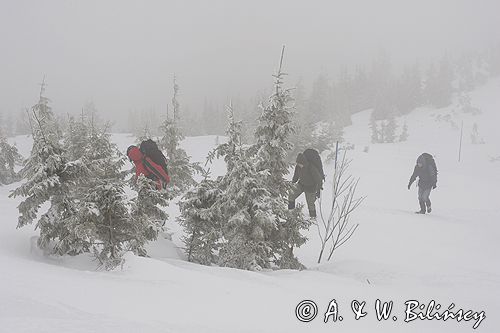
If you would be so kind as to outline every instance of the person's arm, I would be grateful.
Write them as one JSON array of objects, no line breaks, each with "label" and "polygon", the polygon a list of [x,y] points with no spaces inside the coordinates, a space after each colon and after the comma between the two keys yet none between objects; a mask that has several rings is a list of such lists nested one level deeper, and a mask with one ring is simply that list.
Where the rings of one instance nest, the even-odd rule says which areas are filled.
[{"label": "person's arm", "polygon": [[408,186],[408,188],[409,190],[412,184],[416,179],[418,170],[418,166],[415,166],[413,173],[410,178]]},{"label": "person's arm", "polygon": [[141,171],[138,165],[134,164],[135,176],[134,180],[136,183],[141,173]]},{"label": "person's arm", "polygon": [[322,175],[316,167],[312,165],[311,164],[309,168],[312,175],[314,181],[316,185],[316,197],[319,198],[320,196],[320,192],[322,188],[322,185],[323,179]]},{"label": "person's arm", "polygon": [[437,186],[437,171],[435,167],[434,166],[430,166],[431,179],[433,180],[432,187],[434,190]]},{"label": "person's arm", "polygon": [[299,168],[296,164],[295,168],[294,173],[292,180],[292,183],[296,183],[299,179]]},{"label": "person's arm", "polygon": [[322,175],[320,173],[317,169],[317,168],[312,165],[310,167],[311,173],[316,184],[318,184],[318,188],[322,188],[321,187],[323,179]]}]

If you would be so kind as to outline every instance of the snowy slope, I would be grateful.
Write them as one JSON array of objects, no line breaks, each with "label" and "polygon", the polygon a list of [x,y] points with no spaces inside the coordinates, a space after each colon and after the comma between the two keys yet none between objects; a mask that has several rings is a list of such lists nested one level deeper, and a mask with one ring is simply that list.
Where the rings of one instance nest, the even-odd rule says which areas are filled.
[{"label": "snowy slope", "polygon": [[[174,203],[169,208],[170,219],[168,224],[173,240],[162,238],[150,247],[151,259],[128,256],[124,269],[111,272],[95,272],[95,263],[87,256],[58,258],[44,256],[30,244],[37,232],[27,228],[16,230],[18,200],[6,197],[16,185],[0,187],[0,332],[320,332],[470,332],[475,321],[422,321],[404,322],[405,301],[415,299],[423,303],[435,300],[445,309],[452,303],[465,310],[485,311],[486,317],[477,330],[483,332],[499,332],[500,323],[496,316],[499,311],[500,269],[497,260],[500,213],[500,162],[490,162],[490,157],[500,156],[500,132],[496,129],[500,120],[500,80],[495,80],[471,93],[472,103],[484,112],[477,116],[452,113],[454,106],[441,110],[427,109],[416,110],[407,116],[410,138],[404,143],[371,145],[368,128],[369,110],[353,116],[353,125],[346,130],[346,139],[356,146],[349,154],[353,161],[351,172],[361,178],[358,192],[368,197],[353,217],[360,227],[350,242],[338,251],[331,263],[316,264],[319,248],[317,231],[313,225],[307,234],[311,240],[295,252],[308,269],[304,271],[247,272],[226,268],[200,266],[184,261],[180,250],[182,231],[175,221],[178,210]],[[408,192],[406,186],[417,156],[425,151],[435,155],[439,171],[438,187],[431,195],[434,210],[432,214],[423,216],[412,214],[418,207],[415,188]],[[203,162],[207,152],[215,143],[216,137],[186,138],[183,145],[194,160]],[[297,321],[294,310],[297,304],[304,299],[314,300],[320,309],[317,318],[309,323]],[[377,321],[374,311],[375,299],[392,300],[397,321]],[[435,121],[438,114],[452,114],[456,123],[465,122],[461,164],[457,162],[459,131],[446,122]],[[337,300],[343,321],[323,323],[323,316],[331,299]],[[353,299],[367,302],[365,319],[355,320],[350,305]],[[473,122],[477,122],[486,145],[471,145],[470,134]],[[113,137],[122,151],[134,141],[130,136],[120,134]],[[15,141],[23,155],[29,154],[30,139],[17,137]],[[224,165],[220,161],[211,168],[214,174],[224,173]],[[326,173],[331,176],[332,163],[326,166]],[[323,197],[325,201],[330,191],[327,184]]]}]

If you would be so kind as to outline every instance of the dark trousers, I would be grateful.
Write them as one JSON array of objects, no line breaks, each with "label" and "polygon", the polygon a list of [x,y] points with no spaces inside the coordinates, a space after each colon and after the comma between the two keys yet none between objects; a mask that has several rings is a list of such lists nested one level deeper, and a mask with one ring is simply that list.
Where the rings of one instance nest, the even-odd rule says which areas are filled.
[{"label": "dark trousers", "polygon": [[432,189],[430,188],[422,187],[418,187],[418,198],[421,210],[421,211],[425,212],[426,211],[426,207],[427,205],[427,209],[431,208],[431,202],[429,198],[430,194]]},{"label": "dark trousers", "polygon": [[303,193],[305,193],[306,200],[309,212],[310,217],[316,217],[315,200],[316,202],[316,192],[306,192],[303,188],[303,186],[299,183],[298,182],[292,189],[289,195],[289,201],[288,208],[291,209],[295,208],[295,200]]}]

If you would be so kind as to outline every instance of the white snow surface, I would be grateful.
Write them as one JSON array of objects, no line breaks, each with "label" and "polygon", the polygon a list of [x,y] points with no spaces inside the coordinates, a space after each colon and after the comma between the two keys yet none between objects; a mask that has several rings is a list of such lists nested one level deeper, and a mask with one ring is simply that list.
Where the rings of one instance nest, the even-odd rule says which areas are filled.
[{"label": "white snow surface", "polygon": [[[319,240],[315,225],[308,232],[309,241],[295,252],[308,269],[301,271],[288,270],[253,272],[217,267],[209,267],[187,262],[181,248],[182,229],[175,221],[179,213],[176,203],[170,203],[168,227],[171,237],[164,235],[149,247],[150,259],[127,254],[124,267],[111,272],[97,271],[91,256],[63,257],[47,256],[35,247],[37,232],[30,226],[16,230],[19,198],[11,199],[7,196],[18,184],[0,187],[0,332],[335,332],[471,332],[475,321],[417,320],[405,323],[405,301],[415,299],[426,305],[433,300],[442,305],[442,311],[454,302],[456,309],[484,311],[486,315],[477,332],[499,332],[500,292],[500,270],[498,262],[500,227],[500,162],[490,162],[491,157],[500,156],[500,80],[496,79],[471,93],[472,104],[483,111],[477,116],[452,112],[457,105],[442,109],[418,109],[406,116],[410,136],[408,142],[389,144],[371,144],[368,126],[370,110],[353,115],[353,125],[346,129],[345,138],[356,147],[347,154],[352,160],[351,173],[360,179],[358,193],[367,198],[352,218],[360,226],[353,238],[335,254],[330,262],[316,263],[319,250]],[[432,192],[433,213],[421,216],[413,213],[418,207],[415,184],[409,192],[407,184],[417,157],[422,151],[435,155],[439,172],[437,189]],[[193,160],[203,162],[209,149],[214,148],[216,136],[187,138],[182,144]],[[295,317],[295,307],[301,300],[314,300],[320,311],[313,321],[305,323]],[[398,320],[377,321],[374,304],[377,299],[394,302],[393,314]],[[461,162],[457,162],[460,130],[443,121],[436,121],[436,116],[450,114],[458,125],[464,120],[464,131]],[[329,302],[337,300],[342,321],[323,323]],[[355,321],[351,306],[351,300],[366,301],[366,317]],[[113,139],[123,152],[135,140],[127,134],[114,134]],[[26,136],[12,139],[25,157],[30,153],[31,141]],[[474,121],[478,124],[479,132],[486,143],[482,145],[471,145],[470,134]],[[328,177],[322,199],[326,211],[331,181]],[[214,175],[224,173],[224,163],[218,160],[212,168]],[[327,176],[332,175],[332,162],[325,166]]]}]

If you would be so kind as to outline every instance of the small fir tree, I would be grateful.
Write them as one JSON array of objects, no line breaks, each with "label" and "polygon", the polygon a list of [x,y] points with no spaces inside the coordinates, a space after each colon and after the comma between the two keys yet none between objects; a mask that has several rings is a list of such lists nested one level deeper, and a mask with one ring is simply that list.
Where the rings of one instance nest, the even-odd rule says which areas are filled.
[{"label": "small fir tree", "polygon": [[228,142],[216,148],[218,156],[223,156],[227,165],[227,174],[220,179],[219,186],[223,194],[215,204],[216,209],[220,212],[223,223],[221,228],[224,239],[221,246],[218,261],[218,265],[251,270],[259,270],[263,268],[269,268],[272,256],[272,249],[270,236],[275,228],[272,210],[270,193],[264,183],[265,178],[256,171],[256,163],[248,150],[244,150],[241,146],[241,123],[234,120],[233,110],[230,104],[228,108],[229,125],[226,133],[229,138]]},{"label": "small fir tree", "polygon": [[22,161],[22,156],[18,152],[17,147],[8,143],[7,139],[0,129],[0,185],[6,185],[18,180],[18,176],[14,169],[15,165],[19,165]]},{"label": "small fir tree", "polygon": [[370,118],[370,124],[369,126],[371,130],[371,142],[374,143],[380,143],[381,141],[381,132],[376,121],[374,116],[372,112],[372,114]]},{"label": "small fir tree", "polygon": [[397,126],[396,121],[394,116],[390,116],[390,117],[387,121],[385,128],[384,138],[384,142],[389,143],[393,143],[395,140]]},{"label": "small fir tree", "polygon": [[218,253],[220,248],[221,232],[221,221],[220,214],[214,205],[221,195],[218,182],[209,179],[207,174],[205,178],[198,185],[187,192],[179,203],[180,213],[179,222],[185,232],[183,240],[188,261],[208,265],[216,262],[216,253]]},{"label": "small fir tree", "polygon": [[[48,104],[48,99],[43,96],[45,85],[43,81],[38,104],[32,107],[32,116],[34,120],[32,127],[33,143],[31,154],[25,166],[21,172],[26,181],[11,193],[11,197],[21,196],[25,198],[18,207],[20,215],[18,221],[18,228],[32,223],[37,219],[36,226],[40,231],[40,236],[37,244],[42,248],[47,248],[51,241],[62,240],[68,233],[63,221],[73,215],[76,211],[72,196],[72,191],[82,170],[81,164],[68,161],[64,151],[59,142],[58,126],[54,116]],[[49,209],[38,218],[40,207],[46,202],[50,203]]]},{"label": "small fir tree", "polygon": [[[285,73],[282,72],[283,48],[279,68],[275,76],[275,92],[270,98],[269,103],[266,107],[262,107],[262,112],[256,132],[256,143],[250,151],[255,151],[256,171],[264,176],[265,189],[269,192],[270,198],[269,203],[277,230],[273,230],[272,235],[265,235],[264,239],[270,239],[274,260],[281,268],[284,263],[290,263],[293,259],[284,259],[293,256],[293,247],[298,246],[306,239],[303,235],[300,241],[296,238],[283,239],[281,236],[300,235],[300,231],[309,226],[311,222],[306,221],[299,210],[294,215],[289,212],[286,205],[288,194],[291,188],[289,181],[285,180],[285,176],[289,173],[290,166],[286,159],[288,153],[292,147],[288,137],[295,132],[292,123],[293,111],[290,105],[293,99],[289,89],[282,89]],[[300,228],[291,233],[284,233],[283,228]]]},{"label": "small fir tree", "polygon": [[409,136],[407,123],[405,122],[403,126],[402,131],[399,137],[399,141],[402,142],[407,141]]},{"label": "small fir tree", "polygon": [[135,188],[137,195],[132,201],[131,217],[134,221],[136,228],[141,231],[136,234],[135,238],[130,243],[130,249],[135,253],[142,256],[148,255],[144,247],[147,242],[156,240],[160,232],[164,231],[164,225],[169,215],[161,208],[168,207],[168,193],[164,191],[158,191],[155,182],[141,175],[137,179]]},{"label": "small fir tree", "polygon": [[171,177],[171,184],[173,187],[173,193],[178,194],[184,192],[190,187],[197,183],[194,179],[194,175],[202,171],[201,167],[196,163],[191,163],[190,159],[185,150],[180,147],[180,143],[184,138],[181,129],[179,128],[180,110],[179,111],[180,106],[177,98],[179,87],[174,76],[174,95],[172,99],[173,111],[173,115],[170,119],[168,114],[160,129],[163,135],[160,141],[160,145],[161,149],[165,150],[168,161],[169,173]]}]

